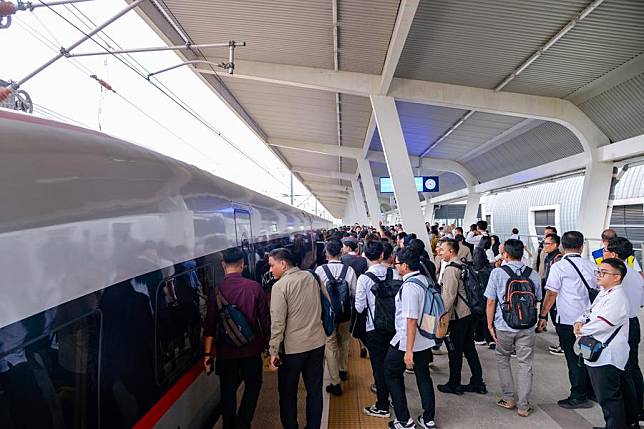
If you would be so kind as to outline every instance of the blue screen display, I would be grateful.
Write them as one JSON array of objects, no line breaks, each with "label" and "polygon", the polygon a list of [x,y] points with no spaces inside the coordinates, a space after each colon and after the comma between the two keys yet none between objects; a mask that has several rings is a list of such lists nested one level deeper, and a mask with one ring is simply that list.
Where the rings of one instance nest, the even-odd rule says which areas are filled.
[{"label": "blue screen display", "polygon": [[[439,192],[439,176],[415,176],[416,190],[419,192]],[[393,185],[391,177],[380,177],[380,193],[394,193]]]}]

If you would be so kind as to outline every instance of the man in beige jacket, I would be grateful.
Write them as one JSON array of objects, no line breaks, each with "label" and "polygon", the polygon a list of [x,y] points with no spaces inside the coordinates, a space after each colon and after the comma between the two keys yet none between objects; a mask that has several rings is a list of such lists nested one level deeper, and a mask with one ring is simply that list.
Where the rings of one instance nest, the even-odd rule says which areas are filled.
[{"label": "man in beige jacket", "polygon": [[293,257],[290,251],[282,248],[269,252],[269,264],[272,275],[278,280],[272,288],[270,305],[271,321],[271,337],[269,343],[270,362],[273,367],[278,367],[278,386],[281,423],[285,429],[294,429],[298,428],[297,411],[297,394],[301,373],[307,393],[306,415],[306,428],[319,429],[321,424],[323,401],[323,374],[326,337],[321,320],[320,286],[316,278],[309,272],[301,270],[294,265]]},{"label": "man in beige jacket", "polygon": [[[450,316],[450,323],[446,340],[448,352],[450,375],[447,383],[436,387],[443,393],[449,393],[461,395],[465,392],[473,392],[481,394],[488,393],[482,377],[482,369],[474,342],[474,332],[477,320],[471,312],[466,302],[467,296],[464,285],[461,279],[462,263],[458,258],[459,248],[459,243],[451,239],[443,241],[440,247],[441,258],[447,263],[443,271],[441,291],[446,311]],[[461,386],[461,374],[464,354],[472,373],[469,384]]]}]

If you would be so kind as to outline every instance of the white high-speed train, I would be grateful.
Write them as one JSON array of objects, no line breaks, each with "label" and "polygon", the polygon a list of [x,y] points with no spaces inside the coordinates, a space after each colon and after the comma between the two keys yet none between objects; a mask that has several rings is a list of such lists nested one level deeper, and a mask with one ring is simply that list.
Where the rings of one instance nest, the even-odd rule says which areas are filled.
[{"label": "white high-speed train", "polygon": [[218,403],[217,377],[204,374],[200,366],[202,325],[209,291],[223,275],[219,257],[222,250],[238,245],[244,250],[248,268],[244,274],[258,279],[266,272],[265,251],[278,247],[291,247],[306,267],[316,259],[315,243],[317,230],[330,227],[328,222],[170,158],[98,132],[0,109],[0,380],[0,427],[4,429],[33,428],[143,428],[147,427],[190,428],[212,423]]}]

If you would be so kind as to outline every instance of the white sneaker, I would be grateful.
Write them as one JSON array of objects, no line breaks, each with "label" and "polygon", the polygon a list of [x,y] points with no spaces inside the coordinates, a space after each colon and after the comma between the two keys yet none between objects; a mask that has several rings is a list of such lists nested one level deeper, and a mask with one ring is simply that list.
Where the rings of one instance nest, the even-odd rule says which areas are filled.
[{"label": "white sneaker", "polygon": [[364,413],[369,416],[376,417],[389,418],[390,416],[390,411],[388,410],[384,410],[378,409],[376,405],[375,404],[363,408]]},{"label": "white sneaker", "polygon": [[388,427],[391,429],[415,429],[416,427],[414,420],[410,418],[406,423],[401,422],[397,420],[398,419],[389,422]]},{"label": "white sneaker", "polygon": [[421,428],[426,429],[435,429],[436,427],[435,421],[431,420],[426,422],[421,414],[418,418],[418,424]]},{"label": "white sneaker", "polygon": [[482,340],[480,341],[476,341],[474,342],[476,346],[477,345],[485,345],[487,344],[486,341]]}]

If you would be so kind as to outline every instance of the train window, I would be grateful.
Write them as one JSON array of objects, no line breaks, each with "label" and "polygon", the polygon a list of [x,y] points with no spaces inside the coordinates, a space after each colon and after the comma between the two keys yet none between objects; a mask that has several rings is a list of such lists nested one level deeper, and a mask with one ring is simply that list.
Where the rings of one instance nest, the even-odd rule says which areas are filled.
[{"label": "train window", "polygon": [[101,311],[95,311],[52,329],[60,315],[61,306],[0,329],[0,427],[5,429],[40,428],[86,428],[99,426],[99,393],[98,389],[101,318]]},{"label": "train window", "polygon": [[197,266],[195,261],[191,260],[175,265],[175,274],[165,279],[159,285],[156,292],[155,331],[155,377],[158,386],[165,387],[174,381],[195,363],[201,352],[201,333],[203,322],[206,316],[208,295],[214,284],[217,274],[214,269],[216,264]]}]

